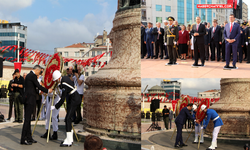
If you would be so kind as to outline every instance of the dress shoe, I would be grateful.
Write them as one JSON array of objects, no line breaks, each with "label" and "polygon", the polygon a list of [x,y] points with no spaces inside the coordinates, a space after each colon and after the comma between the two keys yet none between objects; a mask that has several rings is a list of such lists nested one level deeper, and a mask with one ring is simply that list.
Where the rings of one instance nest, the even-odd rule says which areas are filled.
[{"label": "dress shoe", "polygon": [[175,65],[178,63],[174,62],[171,64]]},{"label": "dress shoe", "polygon": [[10,120],[10,118],[7,118],[7,120]]},{"label": "dress shoe", "polygon": [[198,64],[194,63],[193,66],[198,66]]},{"label": "dress shoe", "polygon": [[150,59],[150,57],[145,58],[148,59]]},{"label": "dress shoe", "polygon": [[[43,135],[39,137],[43,138],[47,138],[48,134],[48,130],[46,130],[46,133]],[[49,137],[51,137],[50,134]]]},{"label": "dress shoe", "polygon": [[169,57],[165,57],[164,59],[169,59]]},{"label": "dress shoe", "polygon": [[229,68],[229,65],[225,65],[224,68]]},{"label": "dress shoe", "polygon": [[151,59],[153,59],[153,56],[151,56]]},{"label": "dress shoe", "polygon": [[173,147],[177,148],[181,148],[181,146],[180,145],[176,145]]},{"label": "dress shoe", "polygon": [[183,147],[184,146],[189,146],[187,145],[183,143],[184,144],[179,145]]},{"label": "dress shoe", "polygon": [[32,145],[32,143],[27,141],[26,139],[25,141],[21,141],[20,144],[25,145]]},{"label": "dress shoe", "polygon": [[193,142],[193,144],[198,144],[198,142]]},{"label": "dress shoe", "polygon": [[158,59],[158,57],[153,58],[156,59]]},{"label": "dress shoe", "polygon": [[18,123],[19,121],[20,120],[17,120],[13,121],[13,123]]},{"label": "dress shoe", "polygon": [[63,141],[60,145],[60,147],[71,147],[73,145],[71,144],[63,144]]},{"label": "dress shoe", "polygon": [[238,61],[241,63],[242,63],[242,60]]},{"label": "dress shoe", "polygon": [[222,58],[222,62],[225,62],[224,58],[223,60]]},{"label": "dress shoe", "polygon": [[163,59],[163,57],[159,58],[162,59]]},{"label": "dress shoe", "polygon": [[18,123],[23,123],[23,121],[19,120]]},{"label": "dress shoe", "polygon": [[170,62],[169,61],[168,65],[172,65],[174,63]]},{"label": "dress shoe", "polygon": [[235,70],[237,68],[235,64],[233,67]]},{"label": "dress shoe", "polygon": [[215,59],[211,59],[211,61],[215,61]]},{"label": "dress shoe", "polygon": [[206,66],[203,64],[205,63],[201,64],[201,66]]},{"label": "dress shoe", "polygon": [[33,139],[32,140],[28,140],[28,142],[33,143],[37,143],[37,141]]},{"label": "dress shoe", "polygon": [[209,59],[206,59],[207,62]]},{"label": "dress shoe", "polygon": [[58,138],[58,136],[56,131],[55,130],[51,138],[49,139],[52,140],[57,140]]}]

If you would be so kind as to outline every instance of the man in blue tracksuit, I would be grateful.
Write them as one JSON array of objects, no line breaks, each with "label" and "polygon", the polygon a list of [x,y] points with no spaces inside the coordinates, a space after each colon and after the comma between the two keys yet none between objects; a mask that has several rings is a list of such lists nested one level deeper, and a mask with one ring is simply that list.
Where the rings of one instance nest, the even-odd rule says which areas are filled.
[{"label": "man in blue tracksuit", "polygon": [[181,110],[179,114],[176,118],[175,120],[177,131],[176,141],[174,147],[179,148],[184,146],[188,146],[187,145],[183,143],[182,134],[182,130],[183,124],[185,124],[187,119],[189,119],[193,121],[194,120],[191,114],[190,113],[191,109],[192,111],[193,104],[191,103],[186,106],[188,107],[185,107]]},{"label": "man in blue tracksuit", "polygon": [[149,59],[151,57],[152,60],[154,55],[153,53],[154,49],[153,47],[154,39],[154,35],[152,34],[153,28],[152,29],[153,25],[153,24],[149,22],[148,25],[148,27],[145,32],[147,33],[144,35],[144,43],[146,44],[147,50],[148,55],[146,59]]},{"label": "man in blue tracksuit", "polygon": [[202,105],[201,108],[201,110],[205,112],[207,116],[207,119],[205,121],[205,125],[200,129],[206,129],[207,126],[210,120],[213,120],[214,125],[213,136],[211,146],[206,150],[215,150],[216,147],[217,149],[217,137],[221,127],[223,124],[222,120],[219,116],[215,110],[211,109],[207,109],[206,105]]},{"label": "man in blue tracksuit", "polygon": [[[198,136],[200,132],[202,132],[201,135],[200,139],[200,143],[203,144],[204,142],[203,131],[201,129],[201,125],[202,123],[196,123],[195,126],[195,139],[193,143],[193,144],[197,144],[199,140],[198,141]],[[197,106],[195,105],[193,105],[193,118],[196,119]],[[203,121],[203,125],[205,124],[205,118]]]}]

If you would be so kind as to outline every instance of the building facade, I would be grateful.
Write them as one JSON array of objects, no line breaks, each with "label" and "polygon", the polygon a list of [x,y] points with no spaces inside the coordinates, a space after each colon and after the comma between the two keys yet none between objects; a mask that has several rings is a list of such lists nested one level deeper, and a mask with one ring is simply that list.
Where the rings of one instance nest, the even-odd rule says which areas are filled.
[{"label": "building facade", "polygon": [[[19,46],[22,47],[27,47],[27,26],[21,25],[21,23],[10,23],[6,21],[1,21],[0,19],[0,46],[7,46],[14,45],[18,45],[18,40],[19,42]],[[14,51],[10,51],[9,53],[4,54],[4,57],[13,57],[13,59],[10,59],[10,61],[16,58],[17,56],[17,51],[13,52]],[[19,41],[18,39],[19,37]]]},{"label": "building facade", "polygon": [[[202,22],[207,22],[212,23],[213,19],[217,19],[219,24],[221,24],[225,21],[227,20],[228,22],[228,17],[226,17],[226,15],[231,13],[234,11],[231,9],[199,9],[197,8],[197,4],[226,4],[228,0],[143,0],[142,3],[142,21],[145,25],[148,22],[152,22],[155,27],[155,22],[159,22],[163,23],[163,21],[168,19],[166,18],[170,16],[176,18],[174,19],[178,21],[179,25],[185,24],[186,25],[195,23],[196,17],[200,15]],[[163,24],[161,25],[164,26]]]},{"label": "building facade", "polygon": [[203,92],[198,92],[198,97],[196,98],[220,98],[220,96],[221,90],[211,90]]},{"label": "building facade", "polygon": [[248,23],[248,5],[247,4],[243,2],[242,5],[242,19],[243,21],[247,21]]},{"label": "building facade", "polygon": [[[165,93],[166,93],[170,94],[168,98],[168,99],[177,100],[175,99],[180,99],[181,93],[181,82],[176,81],[164,80],[162,81],[161,82],[160,87],[164,89]],[[175,93],[175,95],[173,94],[170,93]]]}]

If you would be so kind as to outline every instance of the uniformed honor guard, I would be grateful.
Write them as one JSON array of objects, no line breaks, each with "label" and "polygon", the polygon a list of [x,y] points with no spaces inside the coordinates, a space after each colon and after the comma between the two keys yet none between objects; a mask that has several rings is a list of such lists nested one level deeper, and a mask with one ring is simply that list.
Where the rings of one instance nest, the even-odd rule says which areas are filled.
[{"label": "uniformed honor guard", "polygon": [[165,43],[166,43],[169,55],[169,61],[168,65],[173,65],[177,64],[176,62],[177,56],[176,47],[179,36],[179,31],[178,27],[177,27],[173,25],[173,21],[174,21],[176,20],[172,17],[168,17],[169,25],[170,26],[165,26],[165,31],[164,35],[165,39]]},{"label": "uniformed honor guard", "polygon": [[215,150],[216,147],[217,149],[217,140],[218,134],[222,125],[223,125],[222,119],[219,116],[215,110],[211,109],[207,109],[206,105],[202,105],[201,108],[201,110],[205,112],[207,116],[206,121],[205,119],[205,123],[203,127],[200,128],[202,129],[206,129],[207,126],[211,118],[211,120],[213,120],[214,125],[213,136],[211,146],[206,150]]},{"label": "uniformed honor guard", "polygon": [[[43,138],[47,138],[49,125],[49,122],[51,110],[51,106],[53,94],[51,93],[49,93],[46,98],[47,99],[43,101],[43,104],[46,104],[46,117],[45,121],[46,127],[45,125],[46,133],[40,137]],[[58,136],[57,134],[58,128],[58,119],[57,117],[59,113],[60,109],[60,108],[58,109],[54,109],[52,112],[52,121],[53,133],[52,138],[49,133],[49,136],[50,140],[57,140]],[[62,92],[58,85],[55,89],[55,93],[54,102],[53,106],[54,106],[60,101]]]},{"label": "uniformed honor guard", "polygon": [[73,141],[73,136],[72,123],[72,119],[71,119],[74,114],[76,110],[76,109],[81,102],[81,98],[77,90],[74,86],[74,84],[67,75],[62,77],[60,71],[57,70],[53,72],[53,81],[55,81],[58,83],[60,83],[60,87],[62,91],[62,94],[61,99],[55,106],[51,106],[51,110],[58,109],[61,107],[64,102],[67,95],[67,94],[69,95],[69,99],[67,102],[67,112],[65,120],[66,126],[66,139],[62,142],[60,146],[63,147],[68,147],[72,145]]},{"label": "uniformed honor guard", "polygon": [[[197,144],[199,142],[198,135],[201,131],[202,132],[201,135],[200,140],[200,144],[203,144],[204,142],[203,131],[201,129],[201,123],[197,124],[199,123],[195,123],[195,139],[193,143],[193,144]],[[193,105],[193,117],[196,121],[197,106],[195,105]],[[206,121],[203,121],[203,125],[205,122]]]},{"label": "uniformed honor guard", "polygon": [[[250,27],[249,25],[245,30],[245,37],[247,49],[247,62],[249,65],[250,61],[250,48],[249,44],[250,40]],[[250,25],[250,19],[248,23]]]}]

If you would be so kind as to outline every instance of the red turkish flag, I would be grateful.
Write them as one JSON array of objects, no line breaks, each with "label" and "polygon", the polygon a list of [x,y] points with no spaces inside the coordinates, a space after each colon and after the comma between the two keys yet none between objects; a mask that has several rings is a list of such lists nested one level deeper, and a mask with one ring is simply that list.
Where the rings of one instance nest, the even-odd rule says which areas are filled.
[{"label": "red turkish flag", "polygon": [[174,112],[175,111],[176,103],[177,105],[177,100],[173,100],[172,103],[172,107]]},{"label": "red turkish flag", "polygon": [[237,7],[237,0],[227,0],[227,4],[234,4],[234,9],[238,8]]}]

